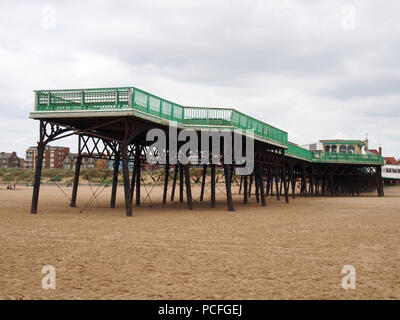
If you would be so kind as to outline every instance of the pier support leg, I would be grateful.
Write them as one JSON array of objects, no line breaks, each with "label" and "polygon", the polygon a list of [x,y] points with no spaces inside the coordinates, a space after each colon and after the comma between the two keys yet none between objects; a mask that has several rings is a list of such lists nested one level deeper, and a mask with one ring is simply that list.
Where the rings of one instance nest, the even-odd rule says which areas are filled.
[{"label": "pier support leg", "polygon": [[275,178],[272,172],[271,171],[270,182],[270,194],[272,198],[274,196],[273,192],[274,186],[273,188],[274,182],[274,178]]},{"label": "pier support leg", "polygon": [[140,183],[141,181],[141,165],[140,161],[141,155],[141,146],[139,145],[136,146],[135,160],[135,164],[136,180],[136,206],[140,207],[141,197]]},{"label": "pier support leg", "polygon": [[36,214],[37,212],[39,194],[41,179],[41,174],[42,170],[44,153],[45,149],[45,143],[42,142],[44,141],[40,141],[39,143],[38,141],[37,152],[37,156],[35,168],[35,174],[33,188],[32,200],[31,207],[31,214]]},{"label": "pier support leg", "polygon": [[205,185],[207,170],[207,165],[203,165],[202,182],[201,187],[200,202],[203,202],[204,196]]},{"label": "pier support leg", "polygon": [[288,184],[286,170],[285,168],[282,168],[282,180],[284,189],[285,203],[289,203],[288,188]]},{"label": "pier support leg", "polygon": [[383,188],[381,174],[381,166],[377,166],[375,167],[376,185],[378,196],[378,197],[382,197],[383,195]]},{"label": "pier support leg", "polygon": [[211,164],[211,208],[215,208],[216,206],[216,169],[215,164]]},{"label": "pier support leg", "polygon": [[303,166],[302,171],[302,193],[305,197],[309,196],[307,194],[307,181],[305,172],[305,168]]},{"label": "pier support leg", "polygon": [[118,153],[116,153],[114,159],[114,167],[112,184],[111,197],[110,208],[115,208],[116,198],[116,196],[118,181],[119,166],[120,160],[120,154]]},{"label": "pier support leg", "polygon": [[241,177],[243,177],[243,186],[244,190],[243,192],[244,200],[243,198],[244,204],[247,204],[248,202],[248,177],[245,175]]},{"label": "pier support leg", "polygon": [[296,180],[296,176],[295,176],[293,167],[291,168],[290,169],[290,180],[292,188],[292,198],[295,199],[295,192]]},{"label": "pier support leg", "polygon": [[225,178],[226,192],[227,196],[227,200],[228,210],[230,211],[234,211],[232,198],[231,187],[231,180],[229,166],[228,164],[224,164],[223,166]]},{"label": "pier support leg", "polygon": [[183,187],[184,181],[184,169],[182,164],[179,164],[179,171],[180,169],[179,176],[180,180],[179,181],[179,199],[180,203],[183,203],[184,193],[184,185]]},{"label": "pier support leg", "polygon": [[172,203],[174,200],[174,198],[176,186],[178,171],[178,164],[176,164],[174,170],[173,183],[172,185],[171,198]]},{"label": "pier support leg", "polygon": [[279,187],[278,188],[279,184],[278,180],[279,180],[278,176],[276,176],[275,179],[275,185],[277,200],[280,200]]},{"label": "pier support leg", "polygon": [[253,175],[250,175],[249,187],[248,190],[249,188],[248,193],[248,198],[251,198],[251,193],[253,181]]},{"label": "pier support leg", "polygon": [[335,188],[333,180],[333,176],[334,175],[330,174],[330,184],[331,196],[334,197],[335,195]]},{"label": "pier support leg", "polygon": [[259,197],[259,190],[260,192],[259,187],[260,185],[259,180],[259,176],[257,172],[254,173],[255,189],[256,201],[258,204],[260,200]]},{"label": "pier support leg", "polygon": [[190,176],[189,166],[185,164],[184,169],[185,177],[186,189],[186,193],[187,199],[188,209],[191,210],[193,209],[193,205],[191,189]]},{"label": "pier support leg", "polygon": [[80,171],[82,159],[82,157],[79,149],[79,153],[76,161],[75,168],[75,174],[74,178],[73,187],[71,198],[70,207],[76,207],[76,203],[77,193],[79,181]]},{"label": "pier support leg", "polygon": [[132,170],[131,183],[130,198],[131,204],[133,201],[133,197],[135,189],[136,179],[136,155],[134,161],[134,162]]},{"label": "pier support leg", "polygon": [[261,166],[258,164],[256,168],[257,172],[256,170],[258,184],[258,188],[260,195],[261,200],[261,204],[264,208],[266,206],[265,191],[264,187],[264,183],[261,170]]},{"label": "pier support leg", "polygon": [[132,216],[132,203],[130,199],[130,183],[128,158],[127,147],[126,139],[124,139],[124,140],[121,144],[121,148],[122,168],[123,174],[124,190],[125,202],[126,216]]},{"label": "pier support leg", "polygon": [[163,202],[164,206],[166,204],[167,196],[168,185],[169,175],[169,171],[170,167],[168,159],[167,162],[165,166],[165,174],[164,181],[163,198]]},{"label": "pier support leg", "polygon": [[310,175],[309,182],[310,184],[309,188],[309,192],[311,196],[314,195],[314,179],[312,167],[310,167]]}]

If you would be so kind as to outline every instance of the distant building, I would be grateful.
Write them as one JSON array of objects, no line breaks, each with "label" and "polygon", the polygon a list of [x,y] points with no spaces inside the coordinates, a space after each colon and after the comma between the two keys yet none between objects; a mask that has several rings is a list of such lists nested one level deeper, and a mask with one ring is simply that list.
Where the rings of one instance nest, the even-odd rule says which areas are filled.
[{"label": "distant building", "polygon": [[23,158],[19,158],[19,162],[20,168],[26,168],[25,159]]},{"label": "distant building", "polygon": [[[107,163],[107,166],[109,170],[114,170],[114,159],[109,159]],[[133,169],[134,163],[130,161],[129,160],[128,165],[129,171],[133,171]],[[119,164],[119,170],[122,170],[122,161],[120,161]]]},{"label": "distant building", "polygon": [[[385,183],[392,184],[399,184],[400,182],[400,160],[397,160],[393,157],[384,157],[385,164],[382,167],[382,177]],[[371,154],[382,155],[382,149],[383,148],[379,147],[379,150],[373,149],[369,149],[365,150],[367,154]]]},{"label": "distant building", "polygon": [[[63,167],[63,169],[70,170],[68,169],[73,169],[75,168],[78,155],[78,153],[74,153],[68,152],[64,157],[62,161]],[[83,156],[87,153],[83,153],[83,155],[81,165],[81,169],[92,169],[96,167],[96,159]]]},{"label": "distant building", "polygon": [[382,155],[382,149],[383,148],[379,147],[379,150],[373,149],[368,149],[366,146],[365,151],[365,153],[368,154]]},{"label": "distant building", "polygon": [[[99,158],[86,157],[87,153],[82,153],[82,156],[81,169],[90,169],[94,168],[101,169],[108,169],[108,160]],[[63,169],[67,170],[75,168],[78,155],[78,153],[74,153],[68,152],[65,156],[63,160],[62,159]]]},{"label": "distant building", "polygon": [[390,165],[400,165],[400,160],[397,160],[393,157],[384,157],[385,161],[385,164]]},{"label": "distant building", "polygon": [[393,157],[384,157],[385,161],[385,165],[382,168],[382,176],[384,180],[385,183],[394,184],[392,183],[399,184],[400,182],[400,160],[397,160]]},{"label": "distant building", "polygon": [[95,168],[100,169],[108,169],[108,159],[97,158],[99,159],[95,159]]},{"label": "distant building", "polygon": [[16,152],[6,153],[8,152],[0,152],[0,167],[3,168],[19,168],[20,166],[20,160],[17,155]]},{"label": "distant building", "polygon": [[[49,169],[50,168],[57,168],[61,169],[64,167],[62,162],[65,156],[71,150],[67,147],[55,146],[46,145],[45,149],[43,161],[43,168]],[[31,147],[26,150],[26,158],[25,162],[26,164],[26,168],[32,168],[32,169],[36,167],[37,151],[37,147]]]}]

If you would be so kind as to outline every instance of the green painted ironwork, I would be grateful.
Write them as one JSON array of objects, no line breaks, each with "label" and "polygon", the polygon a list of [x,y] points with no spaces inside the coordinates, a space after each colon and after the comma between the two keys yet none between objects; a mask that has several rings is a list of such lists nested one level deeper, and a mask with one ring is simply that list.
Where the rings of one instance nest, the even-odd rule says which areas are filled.
[{"label": "green painted ironwork", "polygon": [[213,128],[223,126],[232,127],[243,130],[254,130],[254,134],[277,143],[287,146],[287,132],[274,127],[244,114],[236,110],[229,108],[189,107],[180,105],[156,96],[134,87],[122,87],[120,88],[80,89],[62,90],[46,90],[36,91],[36,111],[43,111],[108,110],[130,108],[151,116],[175,122],[193,127],[208,127]]},{"label": "green painted ironwork", "polygon": [[366,154],[336,153],[332,153],[325,152],[321,153],[312,153],[312,161],[315,162],[327,163],[328,162],[338,163],[342,162],[361,163],[369,163],[379,165],[384,165],[384,159],[381,155],[371,154]]},{"label": "green painted ironwork", "polygon": [[287,147],[284,153],[288,156],[319,163],[330,162],[365,163],[380,165],[385,163],[380,155],[329,153],[314,154],[310,151],[288,141],[288,134],[284,131],[249,116],[234,109],[230,108],[188,107],[161,98],[134,87],[118,87],[113,88],[70,89],[62,90],[41,90],[35,91],[36,97],[36,111],[69,111],[96,110],[100,111],[125,109],[133,109],[145,115],[169,121],[173,121],[185,126],[199,128],[230,127],[243,130],[251,130],[255,135]]},{"label": "green painted ironwork", "polygon": [[341,153],[313,152],[290,142],[289,141],[288,148],[284,153],[288,156],[298,158],[307,161],[318,163],[362,163],[380,165],[384,165],[384,159],[382,156],[373,154],[357,154]]},{"label": "green painted ironwork", "polygon": [[299,146],[290,142],[289,141],[288,148],[285,152],[288,156],[294,157],[309,161],[312,161],[312,154],[310,151]]}]

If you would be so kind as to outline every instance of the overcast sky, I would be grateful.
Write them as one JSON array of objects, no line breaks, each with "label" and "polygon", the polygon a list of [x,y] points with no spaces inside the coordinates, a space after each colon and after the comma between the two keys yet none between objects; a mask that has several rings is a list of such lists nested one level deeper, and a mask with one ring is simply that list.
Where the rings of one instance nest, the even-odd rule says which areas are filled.
[{"label": "overcast sky", "polygon": [[[303,0],[291,1],[188,1],[98,1],[0,1],[0,151],[17,151],[19,156],[25,156],[25,150],[38,140],[38,121],[27,119],[34,106],[34,89],[134,86],[184,105],[233,107],[289,132],[289,140],[301,144],[332,138],[364,139],[368,132],[370,147],[377,148],[381,144],[385,155],[400,157],[399,123],[400,119],[400,4],[399,0],[322,1]],[[70,146],[75,151],[77,138],[56,141],[58,145]]]}]

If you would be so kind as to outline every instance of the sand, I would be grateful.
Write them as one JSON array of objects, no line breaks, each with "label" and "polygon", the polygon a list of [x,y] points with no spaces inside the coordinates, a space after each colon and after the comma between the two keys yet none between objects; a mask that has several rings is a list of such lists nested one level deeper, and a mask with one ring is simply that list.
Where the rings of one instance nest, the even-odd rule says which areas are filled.
[{"label": "sand", "polygon": [[[118,189],[117,209],[108,209],[111,189],[107,187],[94,202],[80,213],[91,196],[90,186],[79,186],[78,208],[69,208],[67,199],[57,187],[44,185],[41,189],[38,215],[29,215],[32,188],[20,186],[15,191],[5,190],[5,185],[0,188],[0,299],[400,299],[400,187],[387,187],[384,198],[377,198],[375,193],[354,197],[291,199],[289,204],[268,197],[267,207],[263,208],[252,198],[249,205],[243,205],[241,196],[235,195],[235,212],[228,212],[223,198],[219,197],[216,209],[208,209],[209,203],[202,204],[195,202],[193,211],[186,210],[186,205],[168,203],[164,208],[159,202],[161,187],[152,190],[153,205],[147,200],[141,208],[134,207],[134,218],[124,217],[122,186]],[[342,277],[341,270],[344,265],[353,265],[356,269],[356,290],[344,290],[341,286]],[[56,290],[43,290],[41,284],[43,275],[41,271],[44,265],[53,265],[56,269]],[[63,188],[68,195],[72,188]],[[198,189],[193,192],[198,199]]]}]

